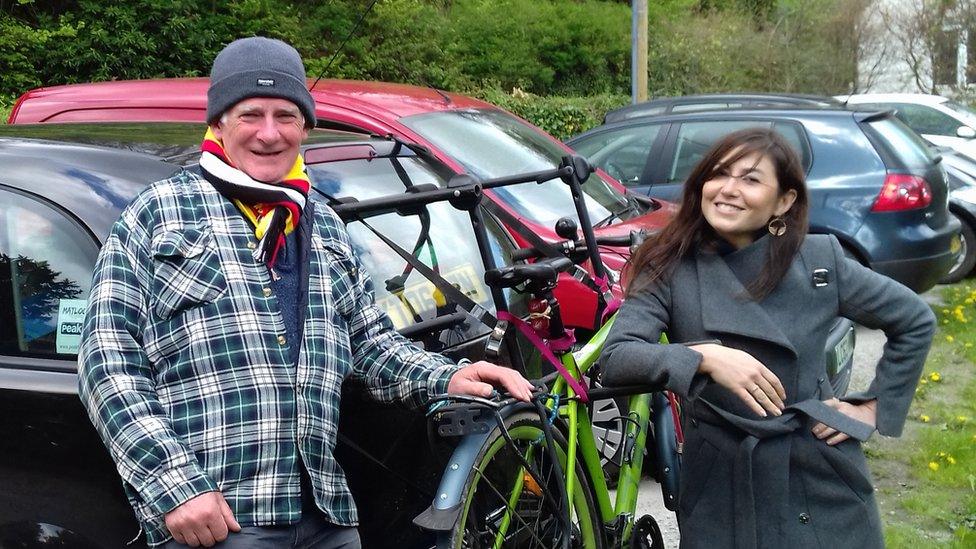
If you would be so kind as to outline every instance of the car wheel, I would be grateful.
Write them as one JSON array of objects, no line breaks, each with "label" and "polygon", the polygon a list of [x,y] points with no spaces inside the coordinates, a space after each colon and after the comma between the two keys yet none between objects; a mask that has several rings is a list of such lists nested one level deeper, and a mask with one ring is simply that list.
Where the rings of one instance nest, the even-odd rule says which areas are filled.
[{"label": "car wheel", "polygon": [[611,485],[615,485],[619,472],[619,465],[624,445],[624,431],[625,425],[621,418],[627,416],[627,404],[625,399],[611,398],[593,401],[591,419],[592,429],[607,481]]},{"label": "car wheel", "polygon": [[956,261],[952,267],[939,282],[946,284],[954,283],[959,281],[966,277],[971,272],[976,264],[976,237],[972,226],[963,219],[956,216],[961,223],[960,240],[960,252]]}]

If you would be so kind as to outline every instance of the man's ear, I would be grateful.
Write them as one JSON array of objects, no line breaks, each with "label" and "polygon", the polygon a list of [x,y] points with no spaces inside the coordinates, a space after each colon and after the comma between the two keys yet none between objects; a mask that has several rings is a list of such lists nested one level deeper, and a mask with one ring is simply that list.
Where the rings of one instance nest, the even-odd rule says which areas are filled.
[{"label": "man's ear", "polygon": [[219,120],[213,124],[209,126],[214,135],[217,139],[222,141],[222,126]]}]

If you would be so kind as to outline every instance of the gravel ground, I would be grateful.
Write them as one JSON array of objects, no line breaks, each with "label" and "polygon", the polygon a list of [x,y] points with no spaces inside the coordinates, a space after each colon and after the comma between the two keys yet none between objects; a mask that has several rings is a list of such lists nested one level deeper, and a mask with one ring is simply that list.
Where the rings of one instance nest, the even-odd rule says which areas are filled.
[{"label": "gravel ground", "polygon": [[[857,325],[854,359],[850,391],[859,391],[867,388],[874,374],[874,368],[882,353],[885,337],[881,330],[873,330]],[[660,485],[651,479],[646,478],[641,482],[637,508],[637,517],[647,514],[653,516],[661,528],[666,548],[677,549],[679,542],[679,536],[675,514],[665,508],[661,494]],[[933,290],[921,295],[929,304],[938,304],[940,300],[940,286]]]}]

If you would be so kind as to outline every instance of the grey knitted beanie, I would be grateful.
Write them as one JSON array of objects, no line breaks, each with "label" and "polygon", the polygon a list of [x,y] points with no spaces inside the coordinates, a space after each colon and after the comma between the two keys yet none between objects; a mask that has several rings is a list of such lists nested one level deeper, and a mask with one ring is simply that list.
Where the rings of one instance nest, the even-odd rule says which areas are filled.
[{"label": "grey knitted beanie", "polygon": [[253,97],[272,97],[286,99],[298,106],[305,118],[305,127],[314,127],[316,122],[314,102],[306,86],[305,68],[299,54],[293,47],[282,41],[263,37],[251,37],[236,40],[225,47],[215,58],[211,72],[207,108],[207,122],[213,125],[223,113],[242,100]]}]

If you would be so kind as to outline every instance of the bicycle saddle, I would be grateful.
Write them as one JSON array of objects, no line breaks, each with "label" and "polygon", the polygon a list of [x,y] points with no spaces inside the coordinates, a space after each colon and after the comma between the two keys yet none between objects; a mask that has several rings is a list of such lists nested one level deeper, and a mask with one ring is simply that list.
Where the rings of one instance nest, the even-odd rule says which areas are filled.
[{"label": "bicycle saddle", "polygon": [[486,271],[484,276],[486,284],[492,287],[501,288],[512,288],[527,282],[543,287],[554,287],[559,273],[567,270],[573,265],[573,261],[565,256],[542,259],[530,264],[516,264]]}]

